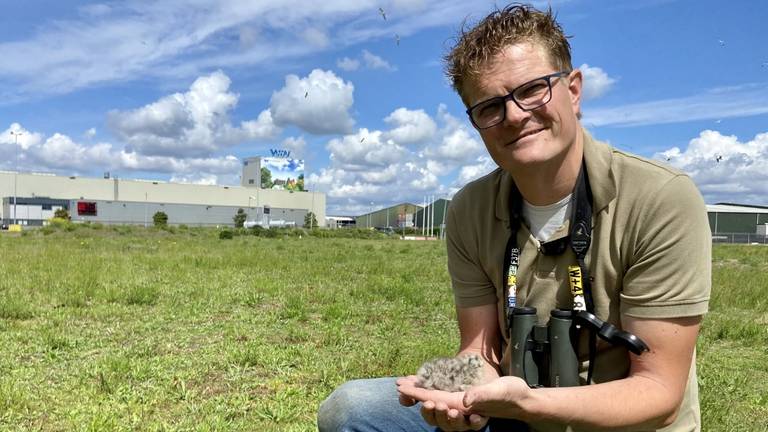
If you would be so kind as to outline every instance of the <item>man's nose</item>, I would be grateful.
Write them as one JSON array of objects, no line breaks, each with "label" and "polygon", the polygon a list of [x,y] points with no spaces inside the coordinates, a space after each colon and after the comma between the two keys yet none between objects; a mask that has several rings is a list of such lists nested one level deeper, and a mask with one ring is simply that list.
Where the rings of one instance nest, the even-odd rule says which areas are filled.
[{"label": "man's nose", "polygon": [[513,100],[510,99],[506,101],[505,108],[505,113],[506,113],[504,121],[510,125],[517,126],[530,117],[531,115],[530,111],[525,111],[520,108]]}]

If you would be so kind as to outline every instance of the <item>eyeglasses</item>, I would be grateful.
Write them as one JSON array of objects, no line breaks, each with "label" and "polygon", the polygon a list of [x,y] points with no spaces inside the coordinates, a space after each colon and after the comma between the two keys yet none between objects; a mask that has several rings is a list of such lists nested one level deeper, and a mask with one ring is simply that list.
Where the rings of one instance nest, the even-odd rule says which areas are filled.
[{"label": "eyeglasses", "polygon": [[471,107],[466,111],[473,125],[478,129],[488,129],[502,122],[506,116],[506,107],[507,103],[511,98],[521,110],[528,112],[536,109],[546,104],[551,100],[552,94],[552,79],[559,77],[566,76],[571,72],[565,71],[562,71],[540,77],[527,82],[515,88],[507,95],[492,98],[481,102]]}]

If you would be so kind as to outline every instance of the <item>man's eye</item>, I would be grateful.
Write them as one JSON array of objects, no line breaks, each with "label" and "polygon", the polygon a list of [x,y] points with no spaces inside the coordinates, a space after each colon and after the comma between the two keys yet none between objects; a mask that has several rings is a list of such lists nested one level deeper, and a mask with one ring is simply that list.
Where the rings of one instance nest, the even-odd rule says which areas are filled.
[{"label": "man's eye", "polygon": [[490,117],[495,115],[499,112],[501,105],[500,101],[494,100],[487,103],[478,107],[477,112],[477,117]]},{"label": "man's eye", "polygon": [[547,85],[543,83],[535,83],[531,85],[521,89],[517,92],[516,96],[520,98],[529,98],[538,96],[547,91]]}]

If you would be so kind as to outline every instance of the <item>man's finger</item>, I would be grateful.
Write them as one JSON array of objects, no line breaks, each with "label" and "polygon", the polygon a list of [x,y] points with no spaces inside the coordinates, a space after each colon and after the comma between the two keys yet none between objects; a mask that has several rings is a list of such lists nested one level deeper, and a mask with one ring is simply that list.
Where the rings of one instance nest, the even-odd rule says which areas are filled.
[{"label": "man's finger", "polygon": [[421,410],[421,414],[424,419],[429,425],[434,426],[439,426],[435,417],[435,409],[434,411],[435,406],[434,402],[430,401],[426,401],[422,403]]},{"label": "man's finger", "polygon": [[464,406],[468,408],[478,403],[482,402],[482,392],[478,391],[477,387],[481,387],[482,386],[477,386],[467,390],[464,395],[462,402]]},{"label": "man's finger", "polygon": [[404,384],[397,388],[401,393],[412,398],[416,400],[423,401],[430,400],[432,390],[425,389],[413,386],[409,384]]},{"label": "man's finger", "polygon": [[470,426],[473,430],[477,430],[485,426],[488,422],[488,418],[477,414],[472,414],[468,416],[468,421]]}]

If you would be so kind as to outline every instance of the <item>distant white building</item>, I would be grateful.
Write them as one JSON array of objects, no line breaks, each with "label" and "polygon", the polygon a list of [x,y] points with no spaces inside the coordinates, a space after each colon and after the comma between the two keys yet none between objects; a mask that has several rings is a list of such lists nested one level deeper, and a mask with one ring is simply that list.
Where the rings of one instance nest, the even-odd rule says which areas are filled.
[{"label": "distant white building", "polygon": [[302,226],[307,212],[313,212],[320,223],[325,221],[326,198],[324,193],[267,189],[250,186],[227,186],[203,185],[111,178],[96,178],[4,171],[0,171],[0,218],[4,225],[17,221],[22,225],[40,225],[52,216],[57,207],[66,207],[73,221],[90,221],[111,224],[151,224],[153,215],[158,211],[164,211],[169,217],[169,224],[206,225],[234,225],[233,217],[238,208],[244,208],[250,220],[282,220]]}]

